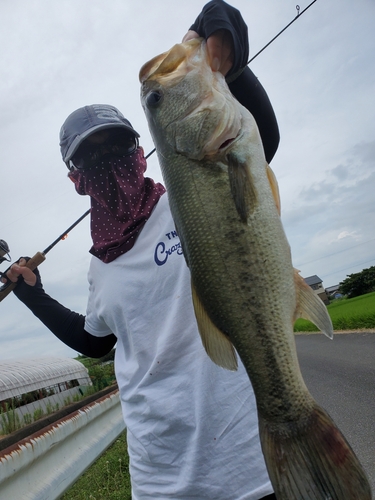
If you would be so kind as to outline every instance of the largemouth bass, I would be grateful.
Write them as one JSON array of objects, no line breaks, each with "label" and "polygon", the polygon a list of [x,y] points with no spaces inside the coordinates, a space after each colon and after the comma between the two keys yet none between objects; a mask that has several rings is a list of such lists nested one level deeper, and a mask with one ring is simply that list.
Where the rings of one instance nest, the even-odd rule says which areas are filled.
[{"label": "largemouth bass", "polygon": [[361,465],[346,440],[328,415],[315,401],[306,387],[299,368],[293,332],[294,320],[300,316],[309,319],[331,338],[332,325],[325,306],[293,268],[289,246],[280,219],[280,206],[277,182],[265,159],[261,140],[254,118],[231,94],[222,75],[210,69],[204,40],[196,39],[176,46],[168,52],[156,57],[142,67],[140,74],[142,103],[156,148],[168,194],[172,213],[181,242],[185,258],[191,272],[193,302],[199,330],[206,351],[214,362],[227,369],[237,369],[237,352],[247,371],[256,397],[261,444],[272,485],[279,500],[371,500],[370,486]]}]

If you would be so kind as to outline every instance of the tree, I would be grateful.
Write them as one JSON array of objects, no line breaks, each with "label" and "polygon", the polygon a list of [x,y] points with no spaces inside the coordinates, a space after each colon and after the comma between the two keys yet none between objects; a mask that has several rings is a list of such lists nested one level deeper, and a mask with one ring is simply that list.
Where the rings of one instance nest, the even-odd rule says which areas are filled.
[{"label": "tree", "polygon": [[100,362],[103,363],[109,361],[114,361],[115,353],[115,348],[113,348],[110,352],[99,359]]},{"label": "tree", "polygon": [[370,292],[375,291],[375,266],[371,266],[371,267],[367,269],[363,269],[361,272],[348,275],[346,279],[339,283],[339,290],[342,294],[346,295],[350,298],[356,297]]}]

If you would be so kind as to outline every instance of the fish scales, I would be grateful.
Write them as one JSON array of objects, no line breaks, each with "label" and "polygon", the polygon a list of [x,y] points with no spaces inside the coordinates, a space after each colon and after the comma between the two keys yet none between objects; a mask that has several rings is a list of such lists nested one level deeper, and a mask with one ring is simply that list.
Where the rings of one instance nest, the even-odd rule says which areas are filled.
[{"label": "fish scales", "polygon": [[[280,247],[287,244],[284,237],[277,239],[283,243],[275,244],[274,236],[260,231],[263,220],[262,203],[258,207],[248,223],[250,230],[245,231],[233,204],[228,184],[226,168],[212,163],[192,168],[191,163],[183,157],[174,163],[175,167],[164,172],[165,183],[170,186],[168,190],[177,228],[197,292],[214,324],[232,339],[250,375],[254,389],[257,393],[260,410],[266,412],[267,403],[272,404],[268,411],[274,415],[277,405],[267,397],[263,402],[263,395],[273,391],[279,400],[285,400],[285,405],[290,406],[290,401],[296,401],[300,398],[306,399],[305,388],[288,382],[293,378],[294,366],[290,373],[277,369],[278,363],[285,365],[285,358],[296,364],[294,340],[286,345],[281,327],[287,321],[291,324],[292,318],[285,318],[285,311],[274,297],[281,295],[294,298],[293,270],[283,266],[272,266],[276,270],[271,279],[260,272],[264,261],[277,263]],[[250,331],[255,338],[251,344],[241,335],[243,331]],[[278,215],[273,204],[275,215],[275,235],[279,229]],[[211,168],[214,172],[215,183],[209,182],[212,178]],[[274,342],[279,331],[281,342]],[[174,199],[178,199],[178,207],[173,207]],[[216,275],[221,278],[213,281],[211,275]],[[192,191],[199,191],[200,197],[196,197]],[[246,252],[243,248],[252,248],[252,252]],[[298,403],[294,411],[299,412],[300,407]],[[291,398],[289,391],[296,393]],[[274,377],[276,370],[280,376]],[[236,302],[241,296],[241,303]]]},{"label": "fish scales", "polygon": [[294,320],[300,316],[313,320],[329,337],[333,330],[326,308],[293,268],[289,246],[280,220],[277,184],[265,160],[259,133],[253,117],[233,98],[222,76],[210,70],[204,42],[200,39],[177,45],[144,65],[140,72],[142,103],[156,147],[176,227],[191,274],[193,303],[199,329],[204,347],[213,361],[226,368],[236,369],[236,351],[246,368],[256,396],[261,442],[269,474],[278,499],[351,500],[371,500],[371,492],[365,473],[347,442],[325,411],[319,407],[306,388],[299,368],[293,332]]}]

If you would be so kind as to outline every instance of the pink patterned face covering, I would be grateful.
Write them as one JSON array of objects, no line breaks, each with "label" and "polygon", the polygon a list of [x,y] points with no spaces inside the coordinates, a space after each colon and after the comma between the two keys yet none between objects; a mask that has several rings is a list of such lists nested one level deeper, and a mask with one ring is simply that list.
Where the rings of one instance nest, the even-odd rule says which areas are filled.
[{"label": "pink patterned face covering", "polygon": [[91,199],[91,233],[93,245],[89,252],[107,264],[131,249],[144,225],[165,189],[160,183],[155,183],[152,179],[143,176],[147,167],[142,148],[138,148],[132,155],[122,157],[114,156],[105,156],[97,166],[87,170],[76,170],[68,174],[70,178],[75,184],[76,190],[80,195],[89,195]]}]

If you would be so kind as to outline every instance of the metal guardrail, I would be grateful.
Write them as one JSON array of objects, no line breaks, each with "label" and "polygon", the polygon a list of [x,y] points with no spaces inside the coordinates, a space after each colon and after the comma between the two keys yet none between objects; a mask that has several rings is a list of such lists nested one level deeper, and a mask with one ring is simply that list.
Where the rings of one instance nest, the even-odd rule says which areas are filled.
[{"label": "metal guardrail", "polygon": [[122,415],[119,395],[120,391],[116,390],[69,414],[5,449],[0,452],[0,500],[20,499],[27,500],[56,500],[62,495],[123,431],[125,427]]}]

